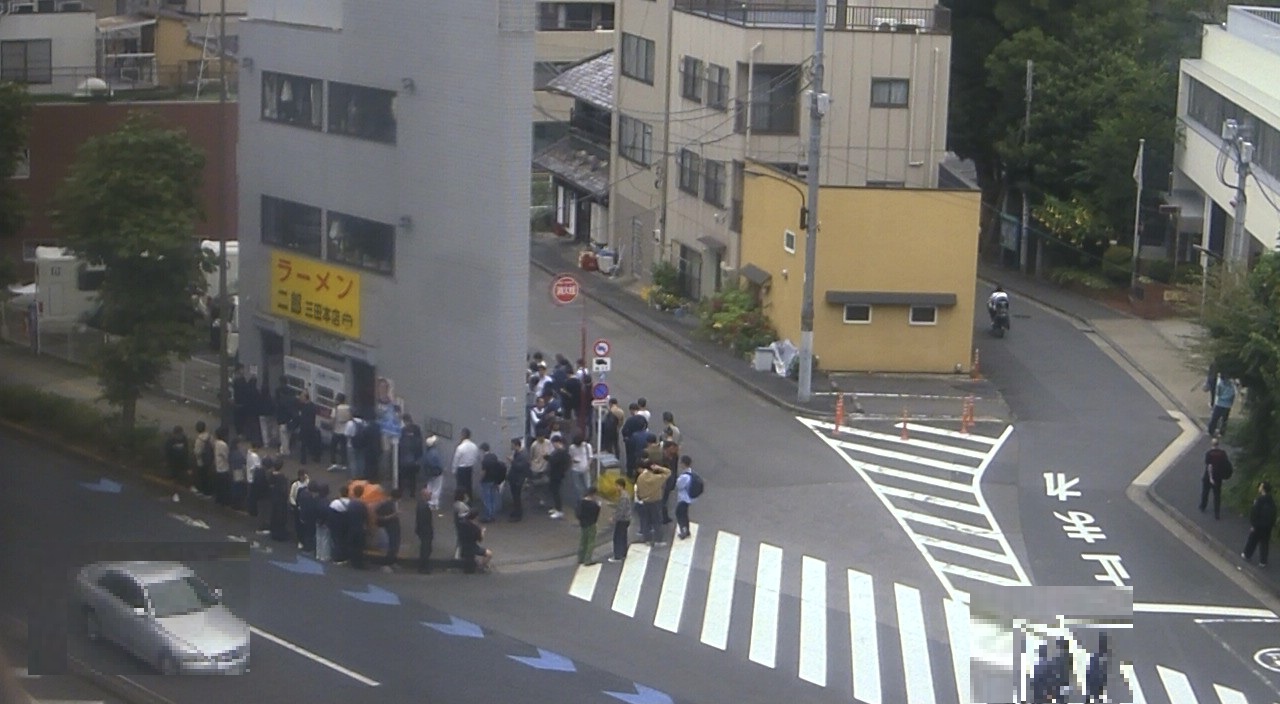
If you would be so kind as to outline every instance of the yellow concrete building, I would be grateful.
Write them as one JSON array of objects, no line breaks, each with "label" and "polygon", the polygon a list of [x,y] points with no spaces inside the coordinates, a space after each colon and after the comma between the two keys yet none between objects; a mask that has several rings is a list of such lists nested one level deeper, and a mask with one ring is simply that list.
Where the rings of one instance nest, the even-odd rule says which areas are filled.
[{"label": "yellow concrete building", "polygon": [[[972,363],[980,199],[980,192],[928,189],[822,186],[819,198],[819,232],[815,270],[814,352],[822,368],[831,371],[967,373]],[[805,231],[799,221],[807,190],[805,183],[759,162],[748,162],[745,169],[741,250],[741,285],[757,287],[764,310],[782,338],[798,344],[805,262]]]}]

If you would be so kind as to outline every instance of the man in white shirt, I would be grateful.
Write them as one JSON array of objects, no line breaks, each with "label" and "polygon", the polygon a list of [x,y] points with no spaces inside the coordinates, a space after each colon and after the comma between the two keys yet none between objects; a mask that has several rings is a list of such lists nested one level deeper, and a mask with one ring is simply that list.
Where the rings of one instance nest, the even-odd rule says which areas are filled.
[{"label": "man in white shirt", "polygon": [[590,465],[593,458],[593,453],[591,445],[585,441],[582,435],[577,434],[568,449],[571,459],[570,474],[572,478],[572,486],[574,491],[573,506],[581,501],[590,485]]},{"label": "man in white shirt", "polygon": [[296,480],[290,485],[288,497],[288,502],[289,512],[293,518],[293,523],[295,531],[295,535],[298,539],[298,549],[303,549],[303,544],[301,541],[302,529],[301,518],[298,508],[298,496],[299,492],[307,489],[311,481],[308,473],[304,470],[299,470]]},{"label": "man in white shirt", "polygon": [[455,488],[465,490],[469,497],[474,495],[473,491],[472,477],[474,468],[480,463],[481,455],[479,448],[471,439],[471,431],[467,428],[463,428],[460,432],[460,440],[455,449],[452,465],[455,482]]},{"label": "man in white shirt", "polygon": [[336,397],[336,404],[334,410],[330,447],[330,457],[332,466],[347,462],[346,451],[348,439],[346,433],[347,427],[352,417],[350,406],[347,402],[345,394],[339,393]]},{"label": "man in white shirt", "polygon": [[643,397],[639,397],[636,402],[639,408],[637,414],[644,417],[647,425],[652,425],[651,416],[651,412],[647,407],[647,399]]}]

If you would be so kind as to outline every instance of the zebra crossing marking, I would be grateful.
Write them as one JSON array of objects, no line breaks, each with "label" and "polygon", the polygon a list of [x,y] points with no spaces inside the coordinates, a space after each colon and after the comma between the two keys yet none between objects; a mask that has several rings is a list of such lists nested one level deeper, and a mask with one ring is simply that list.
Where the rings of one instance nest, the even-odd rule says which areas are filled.
[{"label": "zebra crossing marking", "polygon": [[568,593],[574,597],[588,602],[592,600],[602,569],[600,564],[594,565],[580,565],[575,574]]},{"label": "zebra crossing marking", "polygon": [[874,588],[872,576],[848,568],[847,572],[848,592],[848,609],[850,617],[850,626],[853,693],[855,698],[871,704],[881,704],[882,696],[879,663],[878,629],[875,615]]},{"label": "zebra crossing marking", "polygon": [[735,576],[739,551],[740,539],[738,535],[720,530],[717,537],[708,586],[708,593],[702,627],[701,642],[721,650],[726,650],[733,602]]},{"label": "zebra crossing marking", "polygon": [[[883,433],[843,425],[840,430],[843,434],[906,446],[916,447],[978,459],[983,458],[986,453],[978,451],[930,441],[911,438],[904,440],[898,435]],[[824,423],[819,426],[826,430],[833,430],[834,426]]]},{"label": "zebra crossing marking", "polygon": [[915,511],[903,510],[902,515],[910,521],[931,525],[962,533],[992,540],[996,540],[997,532],[981,526],[951,520]]},{"label": "zebra crossing marking", "polygon": [[979,515],[983,515],[982,507],[976,505],[947,499],[929,494],[902,489],[897,487],[886,486],[880,487],[880,491],[886,495],[957,510]]},{"label": "zebra crossing marking", "polygon": [[1013,556],[963,544],[937,537],[922,535],[919,540],[922,544],[941,549],[949,550],[985,560],[1011,565],[1016,560]]},{"label": "zebra crossing marking", "polygon": [[928,650],[928,643],[920,594],[917,589],[895,582],[894,586],[905,681],[907,687],[908,703],[913,704],[932,704],[936,702]]},{"label": "zebra crossing marking", "polygon": [[[923,433],[994,446],[1002,443],[1002,439],[973,433],[963,433],[925,425],[909,424],[910,433]],[[902,428],[902,423],[897,423],[893,427],[898,428]]]},{"label": "zebra crossing marking", "polygon": [[827,675],[827,603],[826,562],[806,555],[802,556],[799,673],[800,679],[825,687]]},{"label": "zebra crossing marking", "polygon": [[1216,694],[1222,704],[1248,704],[1246,697],[1240,692],[1215,683],[1213,686]]},{"label": "zebra crossing marking", "polygon": [[897,468],[880,466],[849,458],[846,461],[852,466],[864,472],[878,474],[963,493],[971,492],[971,483],[946,480]]},{"label": "zebra crossing marking", "polygon": [[864,453],[892,459],[906,461],[932,468],[966,474],[973,474],[975,468],[971,466],[929,458],[902,452],[841,441],[836,441],[839,447]]},{"label": "zebra crossing marking", "polygon": [[1160,679],[1171,701],[1178,703],[1197,701],[1194,691],[1187,676],[1182,672],[1157,665],[1156,669]]},{"label": "zebra crossing marking", "polygon": [[612,605],[612,610],[630,617],[634,617],[637,607],[644,575],[646,571],[651,546],[643,543],[637,543],[630,546],[621,571],[621,576]]},{"label": "zebra crossing marking", "polygon": [[956,690],[961,701],[967,701],[971,689],[970,676],[970,613],[967,603],[953,599],[945,599],[944,608],[948,630],[949,643],[952,656],[952,664],[956,686]]},{"label": "zebra crossing marking", "polygon": [[690,525],[691,537],[684,540],[676,540],[670,549],[667,566],[662,585],[654,625],[659,628],[674,633],[678,632],[683,610],[685,593],[692,565],[694,547],[697,536],[697,526]]},{"label": "zebra crossing marking", "polygon": [[749,659],[768,668],[776,668],[776,657],[779,605],[781,588],[782,549],[762,542],[758,549],[758,556],[755,593],[752,616],[752,626],[749,650]]},{"label": "zebra crossing marking", "polygon": [[[1029,586],[1028,584],[1017,580],[945,562],[937,561],[938,568],[945,573],[952,574],[974,580],[1002,586]],[[954,598],[961,600],[960,596],[966,593],[958,591]],[[964,600],[967,600],[967,595]]]},{"label": "zebra crossing marking", "polygon": [[1129,688],[1131,696],[1132,704],[1147,704],[1144,694],[1137,678],[1132,664],[1128,663],[1120,663],[1119,669]]}]

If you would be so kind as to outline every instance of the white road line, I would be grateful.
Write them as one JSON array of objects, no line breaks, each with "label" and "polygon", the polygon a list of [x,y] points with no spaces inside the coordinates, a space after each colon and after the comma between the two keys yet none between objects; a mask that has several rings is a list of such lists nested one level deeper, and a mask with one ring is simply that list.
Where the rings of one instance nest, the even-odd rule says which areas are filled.
[{"label": "white road line", "polygon": [[779,605],[781,584],[782,549],[762,542],[758,549],[758,557],[755,594],[752,618],[752,627],[749,650],[749,660],[773,669],[776,665],[776,653]]},{"label": "white road line", "polygon": [[701,635],[701,642],[721,650],[726,650],[734,592],[735,579],[740,543],[739,535],[720,530],[717,537],[708,586],[708,590]]},{"label": "white road line", "polygon": [[305,657],[348,677],[371,687],[379,686],[379,682],[351,670],[291,642],[255,627],[250,626],[250,632]]},{"label": "white road line", "polygon": [[1247,699],[1243,693],[1237,690],[1214,684],[1214,690],[1222,704],[1248,704]]},{"label": "white road line", "polygon": [[969,701],[971,694],[970,672],[971,664],[970,612],[966,603],[950,599],[944,599],[944,607],[948,626],[949,644],[952,655],[952,663],[959,700],[963,702]]},{"label": "white road line", "polygon": [[936,487],[969,494],[973,493],[972,483],[966,482],[958,482],[940,479],[928,475],[862,462],[845,455],[847,462],[852,466],[858,467],[867,472],[896,478]]},{"label": "white road line", "polygon": [[926,535],[919,535],[919,543],[938,549],[942,549],[967,555],[971,557],[1011,565],[1017,560],[1012,556],[996,552]]},{"label": "white road line", "polygon": [[[991,462],[1013,432],[1013,425],[1008,425],[992,445],[988,455],[980,464],[974,476],[975,497],[993,527],[998,525],[989,507],[982,492],[978,489],[981,485],[982,479]],[[997,539],[1004,553],[1012,558],[1011,565],[1017,575],[1021,585],[1027,586],[1031,585],[1031,581],[1020,563],[1003,533],[997,531]]]},{"label": "white road line", "polygon": [[867,574],[850,569],[847,573],[850,626],[853,694],[856,699],[872,704],[881,704],[882,696],[879,663],[878,630],[875,612],[873,578]]},{"label": "white road line", "polygon": [[900,510],[901,515],[909,521],[931,525],[953,531],[987,539],[995,540],[998,533],[987,527],[974,525],[969,523],[954,521],[929,514],[906,510]]},{"label": "white road line", "polygon": [[1157,613],[1190,614],[1212,616],[1232,616],[1246,618],[1277,618],[1277,614],[1267,609],[1208,605],[1135,602],[1133,606],[1134,613]]},{"label": "white road line", "polygon": [[808,682],[825,687],[827,674],[827,578],[825,561],[807,556],[802,557],[800,621],[799,677]]},{"label": "white road line", "polygon": [[1187,676],[1182,672],[1156,665],[1157,671],[1171,702],[1178,704],[1193,704],[1198,701]]},{"label": "white road line", "polygon": [[576,570],[568,593],[574,597],[588,602],[592,601],[594,593],[602,568],[600,564],[593,565],[579,565]]},{"label": "white road line", "polygon": [[679,629],[692,562],[698,526],[690,523],[691,537],[685,540],[675,539],[671,546],[654,622],[654,626],[675,634]]},{"label": "white road line", "polygon": [[[924,440],[910,438],[903,440],[899,434],[892,434],[876,432],[848,426],[842,426],[840,430],[841,434],[931,450],[979,459],[985,457],[985,452]],[[815,426],[829,431],[834,429],[834,425],[820,421],[815,423]]]},{"label": "white road line", "polygon": [[1147,704],[1146,700],[1131,663],[1120,663],[1119,668],[1121,673],[1129,687],[1131,695],[1131,704]]},{"label": "white road line", "polygon": [[1005,586],[1027,586],[1027,583],[1018,580],[949,563],[937,562],[939,569],[944,572],[978,581]]},{"label": "white road line", "polygon": [[650,546],[644,543],[637,543],[630,546],[622,568],[612,605],[612,610],[630,617],[634,617],[650,553]]},{"label": "white road line", "polygon": [[937,460],[913,454],[866,445],[837,440],[836,444],[843,449],[865,454],[869,454],[945,471],[951,471],[971,475],[976,470],[974,466]]},{"label": "white road line", "polygon": [[[890,486],[879,486],[879,490],[885,495],[935,505],[985,516],[982,508],[976,505],[952,500],[925,493],[917,492]],[[892,511],[905,514],[905,511],[892,506],[889,506]]]},{"label": "white road line", "polygon": [[899,635],[909,704],[932,704],[936,701],[931,670],[927,636],[919,591],[911,587],[896,583],[894,585]]},{"label": "white road line", "polygon": [[[920,425],[908,422],[908,434],[919,432],[939,436],[991,445],[999,439],[979,434],[965,433],[932,427],[927,425]],[[900,429],[903,423],[898,422],[893,427]]]}]

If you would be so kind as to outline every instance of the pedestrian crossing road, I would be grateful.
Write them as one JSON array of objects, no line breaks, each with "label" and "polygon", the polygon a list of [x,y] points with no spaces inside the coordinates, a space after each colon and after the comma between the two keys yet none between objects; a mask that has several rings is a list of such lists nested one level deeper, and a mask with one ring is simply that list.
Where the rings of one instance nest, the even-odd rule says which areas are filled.
[{"label": "pedestrian crossing road", "polygon": [[[982,497],[979,487],[983,472],[1012,430],[1006,426],[985,435],[910,424],[908,436],[845,428],[833,439],[830,425],[802,420],[847,460],[884,501],[939,576],[944,588],[881,581],[868,569],[829,564],[821,558],[767,543],[749,544],[732,532],[691,524],[691,537],[666,546],[632,545],[622,564],[577,566],[566,593],[575,599],[704,645],[823,690],[835,701],[917,704],[969,701],[970,630],[966,583],[1031,584]],[[1216,683],[1195,681],[1180,671],[1150,663],[1124,664],[1119,668],[1136,700],[1153,704],[1248,704],[1243,693]]]}]

